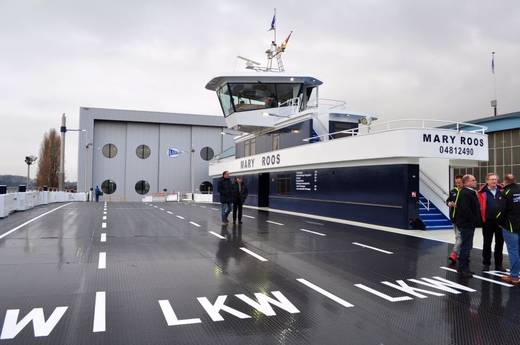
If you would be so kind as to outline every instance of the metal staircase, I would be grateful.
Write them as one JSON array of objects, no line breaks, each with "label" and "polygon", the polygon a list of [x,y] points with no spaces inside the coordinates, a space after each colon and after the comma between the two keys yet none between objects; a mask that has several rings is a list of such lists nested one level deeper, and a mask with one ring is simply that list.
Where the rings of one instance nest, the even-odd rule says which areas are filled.
[{"label": "metal staircase", "polygon": [[453,226],[450,220],[432,203],[421,194],[419,194],[419,217],[423,222],[425,226],[426,230],[433,230],[452,229]]}]

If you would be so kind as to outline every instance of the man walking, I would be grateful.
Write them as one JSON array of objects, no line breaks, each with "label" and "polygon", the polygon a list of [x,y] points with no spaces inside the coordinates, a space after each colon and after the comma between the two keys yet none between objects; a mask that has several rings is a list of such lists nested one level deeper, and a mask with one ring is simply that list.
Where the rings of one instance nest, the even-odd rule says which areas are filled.
[{"label": "man walking", "polygon": [[232,215],[233,219],[233,224],[236,224],[237,218],[237,212],[238,214],[238,223],[242,225],[242,213],[243,205],[246,199],[248,194],[248,190],[246,186],[241,178],[237,177],[233,185],[233,211]]},{"label": "man walking", "polygon": [[452,265],[456,264],[460,253],[460,248],[461,238],[460,231],[456,224],[454,220],[456,213],[456,208],[459,196],[459,191],[463,188],[462,177],[464,177],[458,174],[455,178],[455,187],[449,192],[449,196],[446,203],[450,209],[449,212],[451,222],[452,220],[455,237],[455,241],[453,249],[451,253],[448,258]]},{"label": "man walking", "polygon": [[475,228],[481,225],[480,207],[478,198],[475,190],[476,186],[476,180],[474,176],[468,174],[463,176],[462,181],[464,188],[460,189],[457,205],[457,210],[455,216],[455,222],[461,233],[461,242],[459,259],[457,272],[462,276],[466,278],[471,278],[474,272],[471,272],[469,267],[471,250],[473,246],[473,240]]},{"label": "man walking", "polygon": [[491,264],[491,249],[494,236],[495,237],[494,258],[495,269],[498,271],[503,271],[502,263],[503,257],[502,253],[504,240],[502,235],[502,231],[497,222],[497,216],[499,211],[500,201],[502,197],[501,189],[498,185],[498,176],[492,172],[486,175],[486,184],[479,190],[478,194],[480,203],[481,215],[483,223],[482,234],[483,232],[483,250],[482,254],[483,258],[484,271],[488,271]]},{"label": "man walking", "polygon": [[506,282],[515,285],[520,285],[520,186],[516,183],[513,174],[507,174],[504,178],[504,182],[505,186],[503,191],[504,199],[504,207],[502,211],[498,216],[498,220],[501,227],[509,256],[510,266],[510,276],[503,276],[501,279]]},{"label": "man walking", "polygon": [[222,175],[222,179],[218,185],[218,191],[220,195],[221,209],[221,215],[222,225],[228,225],[228,216],[231,211],[233,199],[232,190],[232,183],[229,177],[229,171],[224,171]]}]

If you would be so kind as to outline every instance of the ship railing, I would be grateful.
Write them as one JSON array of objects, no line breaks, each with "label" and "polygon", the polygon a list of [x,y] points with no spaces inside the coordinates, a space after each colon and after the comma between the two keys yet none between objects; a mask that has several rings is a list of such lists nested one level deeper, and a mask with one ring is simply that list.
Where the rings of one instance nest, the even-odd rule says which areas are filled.
[{"label": "ship railing", "polygon": [[325,98],[319,98],[318,103],[310,101],[307,104],[307,109],[320,108],[320,107],[327,108],[330,110],[346,108],[346,102],[342,100],[329,99]]},{"label": "ship railing", "polygon": [[386,122],[376,123],[369,123],[363,127],[319,135],[303,139],[306,142],[311,142],[320,141],[326,138],[329,139],[334,139],[346,136],[353,136],[370,134],[405,129],[440,129],[451,130],[460,133],[464,132],[469,133],[476,133],[485,134],[488,128],[480,125],[470,123],[445,120],[429,119],[401,119],[397,120],[391,120]]}]

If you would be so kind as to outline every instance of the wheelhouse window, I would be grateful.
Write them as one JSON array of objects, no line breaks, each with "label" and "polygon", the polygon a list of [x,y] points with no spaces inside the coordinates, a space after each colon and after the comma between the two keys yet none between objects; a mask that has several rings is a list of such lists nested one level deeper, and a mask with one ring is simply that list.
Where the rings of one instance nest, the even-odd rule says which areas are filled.
[{"label": "wheelhouse window", "polygon": [[234,112],[233,103],[232,105],[231,97],[229,92],[229,88],[227,84],[226,84],[216,91],[225,117],[229,115]]},{"label": "wheelhouse window", "polygon": [[300,84],[276,84],[277,97],[278,105],[279,107],[297,105],[300,98],[300,94],[301,86]]}]

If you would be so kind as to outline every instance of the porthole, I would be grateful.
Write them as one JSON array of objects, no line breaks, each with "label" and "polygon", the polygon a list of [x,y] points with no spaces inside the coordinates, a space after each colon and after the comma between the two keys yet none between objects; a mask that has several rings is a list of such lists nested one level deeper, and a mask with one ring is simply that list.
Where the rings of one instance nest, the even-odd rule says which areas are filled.
[{"label": "porthole", "polygon": [[102,192],[109,195],[114,193],[115,192],[117,187],[116,183],[112,180],[104,180],[101,186]]},{"label": "porthole", "polygon": [[200,151],[200,155],[203,160],[208,161],[214,158],[214,153],[213,148],[205,146],[207,147],[203,147]]},{"label": "porthole", "polygon": [[205,181],[204,182],[203,181],[199,187],[200,192],[204,194],[208,194],[212,193],[213,189],[213,186],[211,182]]},{"label": "porthole", "polygon": [[136,154],[138,158],[142,159],[146,159],[150,156],[151,152],[149,146],[142,144],[144,145],[139,145],[136,149]]},{"label": "porthole", "polygon": [[135,191],[139,194],[143,195],[148,193],[150,189],[150,186],[148,182],[144,180],[139,180],[135,185]]},{"label": "porthole", "polygon": [[113,144],[109,143],[110,144],[105,144],[102,149],[102,154],[107,158],[112,158],[116,156],[118,151],[117,147]]}]

